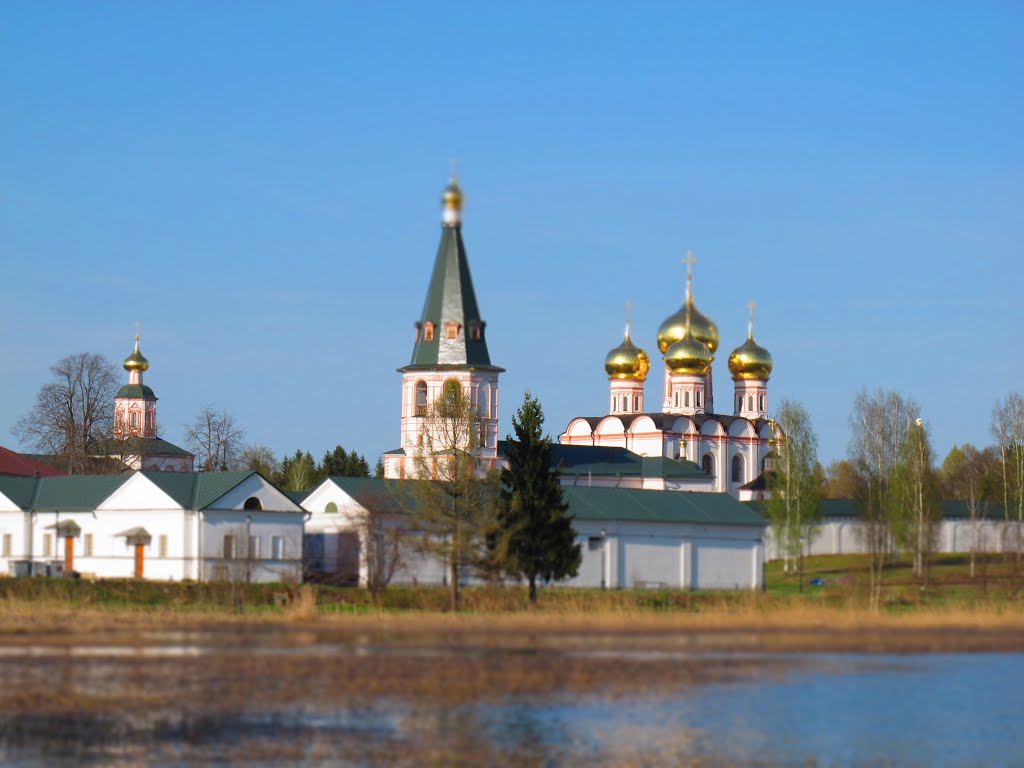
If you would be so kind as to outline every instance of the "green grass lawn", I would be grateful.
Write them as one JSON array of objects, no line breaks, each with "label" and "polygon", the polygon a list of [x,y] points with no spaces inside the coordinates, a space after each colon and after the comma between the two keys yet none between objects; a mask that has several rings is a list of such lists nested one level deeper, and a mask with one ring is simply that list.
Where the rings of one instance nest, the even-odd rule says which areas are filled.
[{"label": "green grass lawn", "polygon": [[[870,582],[868,557],[863,555],[812,556],[804,560],[802,592],[798,575],[784,572],[782,561],[772,561],[765,566],[766,587],[763,593],[745,591],[706,591],[548,587],[541,590],[541,609],[555,612],[576,613],[607,611],[700,612],[750,607],[765,611],[777,606],[865,604]],[[37,578],[0,578],[0,614],[4,604],[38,602],[67,607],[184,612],[232,612],[279,613],[286,611],[298,593],[295,587],[281,584],[249,584],[218,582],[161,582],[128,580],[87,580]],[[975,577],[971,579],[968,556],[954,554],[933,557],[926,583],[914,575],[908,559],[896,559],[883,573],[883,602],[890,610],[910,610],[916,607],[968,607],[980,605],[1019,605],[1024,594],[1024,563],[996,554],[978,560]],[[383,610],[391,612],[442,612],[448,607],[447,587],[393,585],[376,597],[362,588],[319,585],[304,588],[303,598],[323,613],[360,613]],[[517,612],[530,608],[523,585],[463,588],[463,608],[479,612]]]}]

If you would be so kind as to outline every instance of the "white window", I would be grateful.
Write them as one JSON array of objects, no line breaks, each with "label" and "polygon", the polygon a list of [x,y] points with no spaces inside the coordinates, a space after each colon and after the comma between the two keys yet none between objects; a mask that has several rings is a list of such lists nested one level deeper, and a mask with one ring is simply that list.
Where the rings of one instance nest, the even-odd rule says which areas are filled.
[{"label": "white window", "polygon": [[248,540],[248,549],[247,551],[249,559],[259,559],[259,548],[260,540],[258,536],[250,536]]},{"label": "white window", "polygon": [[695,394],[695,407],[702,407],[702,395],[700,390],[697,390]]},{"label": "white window", "polygon": [[753,396],[751,395],[749,396],[748,397],[748,410],[753,411],[754,408],[753,403]]},{"label": "white window", "polygon": [[338,513],[339,509],[338,510],[338,505],[334,502],[329,502],[326,506],[324,512],[327,513]]},{"label": "white window", "polygon": [[4,557],[10,557],[12,552],[12,534],[8,533],[3,533],[3,544],[2,551]]},{"label": "white window", "polygon": [[53,538],[52,534],[44,534],[43,539],[43,557],[48,558],[53,557]]},{"label": "white window", "polygon": [[86,557],[92,557],[94,552],[94,541],[93,534],[89,533],[85,533],[83,539],[83,546],[84,550],[83,555]]},{"label": "white window", "polygon": [[272,550],[271,557],[275,560],[282,560],[285,556],[284,538],[279,536],[273,536],[271,539]]},{"label": "white window", "polygon": [[222,555],[224,559],[235,559],[235,535],[225,535],[223,538],[223,553]]},{"label": "white window", "polygon": [[168,544],[169,544],[167,535],[159,535],[159,558],[168,558]]},{"label": "white window", "polygon": [[689,408],[690,404],[690,392],[687,390],[684,394],[684,406]]}]

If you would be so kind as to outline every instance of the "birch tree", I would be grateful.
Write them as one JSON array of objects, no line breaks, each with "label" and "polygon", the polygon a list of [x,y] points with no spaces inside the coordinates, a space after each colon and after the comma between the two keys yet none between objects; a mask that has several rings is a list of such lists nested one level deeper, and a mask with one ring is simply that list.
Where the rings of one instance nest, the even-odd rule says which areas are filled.
[{"label": "birch tree", "polygon": [[1016,542],[1017,558],[1021,558],[1021,527],[1024,523],[1024,397],[1015,391],[1009,393],[1004,399],[995,403],[992,414],[991,431],[1000,455],[1000,467],[1003,502],[1007,523],[1015,516],[1017,521]]},{"label": "birch tree", "polygon": [[775,448],[776,462],[768,484],[772,492],[765,504],[780,551],[785,559],[785,570],[795,570],[799,577],[799,589],[803,589],[803,555],[820,520],[820,484],[817,468],[817,439],[808,412],[801,403],[787,399],[781,401],[776,419],[783,433]]},{"label": "birch tree", "polygon": [[903,550],[912,553],[914,575],[926,580],[926,564],[935,546],[941,515],[938,481],[933,468],[933,456],[929,436],[922,420],[918,418],[908,428],[901,443],[899,457],[893,466],[889,482],[889,515],[896,540]]},{"label": "birch tree", "polygon": [[856,396],[849,420],[851,435],[849,446],[850,458],[863,479],[861,484],[862,496],[858,499],[863,523],[862,532],[869,555],[870,577],[870,605],[876,610],[880,603],[882,572],[892,549],[892,536],[888,506],[890,474],[899,457],[900,446],[909,427],[919,416],[919,405],[896,391],[879,389],[871,394],[863,387]]}]

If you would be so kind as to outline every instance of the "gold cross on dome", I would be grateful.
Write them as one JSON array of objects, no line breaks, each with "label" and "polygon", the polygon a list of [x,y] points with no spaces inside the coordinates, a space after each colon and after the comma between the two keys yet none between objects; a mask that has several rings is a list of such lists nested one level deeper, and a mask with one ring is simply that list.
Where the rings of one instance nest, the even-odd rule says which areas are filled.
[{"label": "gold cross on dome", "polygon": [[693,266],[698,260],[692,251],[693,250],[688,250],[687,255],[682,261],[687,267],[688,277],[692,277]]},{"label": "gold cross on dome", "polygon": [[140,335],[141,322],[136,320],[135,325],[135,338],[138,339]]},{"label": "gold cross on dome", "polygon": [[458,158],[451,158],[450,162],[451,166],[451,178],[454,182],[458,180]]},{"label": "gold cross on dome", "polygon": [[748,327],[748,337],[753,338],[752,333],[753,335],[754,312],[757,306],[755,301],[752,300],[748,302],[747,306],[749,314]]},{"label": "gold cross on dome", "polygon": [[626,326],[626,335],[628,339],[631,329],[631,317],[634,306],[631,300],[627,300],[625,304]]}]

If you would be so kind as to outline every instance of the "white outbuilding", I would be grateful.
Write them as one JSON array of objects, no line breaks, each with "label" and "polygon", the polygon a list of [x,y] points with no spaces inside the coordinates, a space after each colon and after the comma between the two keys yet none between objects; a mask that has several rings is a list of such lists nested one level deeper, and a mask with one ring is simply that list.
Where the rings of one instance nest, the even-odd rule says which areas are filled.
[{"label": "white outbuilding", "polygon": [[305,514],[300,506],[256,472],[192,473],[138,471],[126,474],[49,477],[0,477],[0,569],[13,574],[76,572],[94,577],[258,581],[300,580],[302,573],[302,534]]},{"label": "white outbuilding", "polygon": [[[724,493],[688,492],[596,487],[562,487],[582,552],[582,562],[577,576],[565,583],[570,586],[623,588],[758,589],[763,583],[765,521],[757,512]],[[413,533],[410,512],[415,502],[407,487],[411,481],[333,477],[325,480],[302,501],[310,515],[306,528],[306,545],[311,567],[325,578],[366,582],[368,569],[366,554],[367,521],[378,515],[377,531],[397,528]],[[444,562],[416,556],[407,548],[392,579],[396,583],[441,584],[447,576]]]}]

